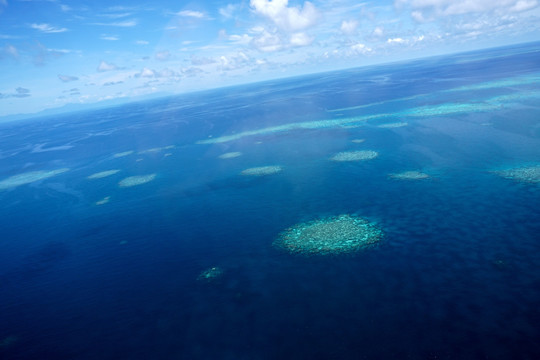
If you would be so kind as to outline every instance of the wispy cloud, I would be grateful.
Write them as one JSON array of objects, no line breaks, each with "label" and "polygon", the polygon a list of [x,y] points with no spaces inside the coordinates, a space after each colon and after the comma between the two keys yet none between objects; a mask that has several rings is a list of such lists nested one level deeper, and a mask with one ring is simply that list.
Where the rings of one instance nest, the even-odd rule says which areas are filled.
[{"label": "wispy cloud", "polygon": [[10,44],[7,44],[5,47],[0,50],[0,58],[4,57],[1,55],[5,55],[14,59],[18,59],[19,58],[19,54],[18,49],[14,46]]},{"label": "wispy cloud", "polygon": [[51,59],[55,59],[60,57],[69,52],[70,51],[59,49],[61,50],[54,49],[50,49],[45,46],[40,42],[36,42],[36,44],[33,48],[34,53],[33,57],[33,61],[36,66],[42,66]]},{"label": "wispy cloud", "polygon": [[62,82],[70,82],[78,80],[78,77],[74,76],[67,75],[63,75],[59,74],[58,77]]},{"label": "wispy cloud", "polygon": [[225,18],[229,19],[233,17],[239,6],[240,5],[231,4],[229,4],[219,9],[219,13]]},{"label": "wispy cloud", "polygon": [[496,12],[503,14],[510,12],[521,12],[533,9],[540,5],[538,0],[498,0],[494,1],[488,0],[478,0],[474,1],[468,0],[455,0],[451,1],[445,0],[395,0],[395,4],[397,8],[409,7],[411,10],[411,16],[417,21],[421,22],[432,21],[439,17],[479,13]]},{"label": "wispy cloud", "polygon": [[60,28],[49,25],[51,24],[42,23],[40,24],[34,23],[29,26],[32,28],[38,30],[44,33],[59,33],[68,31],[68,29],[66,28]]},{"label": "wispy cloud", "polygon": [[201,12],[197,11],[189,10],[184,10],[176,13],[176,15],[184,17],[189,17],[198,18],[200,19],[205,18],[205,14]]},{"label": "wispy cloud", "polygon": [[118,36],[114,35],[101,34],[100,39],[110,41],[116,41],[120,39]]},{"label": "wispy cloud", "polygon": [[342,21],[340,28],[341,32],[342,32],[347,35],[350,35],[354,34],[358,26],[358,22],[354,20],[349,20],[351,21]]},{"label": "wispy cloud", "polygon": [[106,26],[123,27],[132,27],[137,26],[138,22],[136,19],[130,19],[132,20],[127,20],[118,22],[102,23],[93,23],[92,25]]},{"label": "wispy cloud", "polygon": [[131,16],[134,14],[131,12],[123,12],[121,13],[108,13],[100,14],[99,16],[111,19],[118,19]]},{"label": "wispy cloud", "polygon": [[155,55],[155,57],[157,60],[164,61],[168,60],[171,58],[171,54],[168,50],[164,50],[164,51],[157,52]]},{"label": "wispy cloud", "polygon": [[11,98],[21,98],[30,97],[31,95],[30,90],[25,88],[20,87],[16,87],[15,92],[9,93],[0,93],[0,99]]}]

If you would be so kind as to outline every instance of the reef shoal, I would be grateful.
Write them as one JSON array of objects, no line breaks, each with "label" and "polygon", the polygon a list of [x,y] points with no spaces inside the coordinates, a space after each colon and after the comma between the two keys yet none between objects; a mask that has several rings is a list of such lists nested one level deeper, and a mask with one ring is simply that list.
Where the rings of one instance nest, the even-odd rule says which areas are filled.
[{"label": "reef shoal", "polygon": [[372,223],[362,218],[352,215],[344,214],[304,223],[298,224],[281,232],[278,237],[274,242],[274,246],[294,254],[311,255],[324,255],[348,253],[356,252],[371,246],[380,241],[383,235],[382,230]]}]

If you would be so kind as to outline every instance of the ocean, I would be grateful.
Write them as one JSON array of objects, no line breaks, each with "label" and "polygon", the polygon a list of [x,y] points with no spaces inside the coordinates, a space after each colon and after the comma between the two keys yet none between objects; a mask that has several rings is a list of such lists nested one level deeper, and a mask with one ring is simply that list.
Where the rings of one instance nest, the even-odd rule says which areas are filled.
[{"label": "ocean", "polygon": [[540,43],[533,43],[278,80],[168,97],[95,110],[0,123],[0,359],[536,359],[540,358]]}]

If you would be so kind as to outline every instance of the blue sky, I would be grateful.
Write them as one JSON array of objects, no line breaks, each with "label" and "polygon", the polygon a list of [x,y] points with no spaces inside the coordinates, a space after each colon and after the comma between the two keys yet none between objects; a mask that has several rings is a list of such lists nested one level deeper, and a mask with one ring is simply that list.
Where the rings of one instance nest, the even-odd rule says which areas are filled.
[{"label": "blue sky", "polygon": [[488,47],[540,40],[540,0],[388,0],[363,2],[346,0],[305,1],[285,0],[203,1],[162,1],[144,2],[32,0],[0,0],[0,116],[22,113],[32,113],[69,104],[96,104],[109,99],[138,99],[142,97],[171,94],[323,71],[354,67]]}]

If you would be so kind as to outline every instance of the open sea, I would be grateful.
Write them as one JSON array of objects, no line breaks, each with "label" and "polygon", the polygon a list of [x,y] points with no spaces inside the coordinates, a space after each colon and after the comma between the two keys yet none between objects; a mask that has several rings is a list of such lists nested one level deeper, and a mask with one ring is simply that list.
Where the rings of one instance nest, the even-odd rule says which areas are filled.
[{"label": "open sea", "polygon": [[[540,42],[522,45],[319,74],[206,91],[107,108],[0,124],[0,359],[227,359],[540,359]],[[339,216],[364,220],[381,234],[370,246],[346,248],[339,225],[327,224]],[[282,245],[287,232],[304,236],[299,243]],[[317,236],[334,243],[308,248],[309,241]],[[309,225],[319,224],[312,238],[306,235]]]}]

